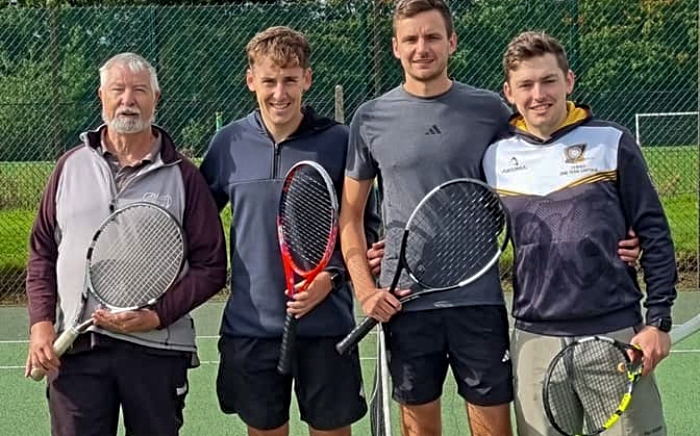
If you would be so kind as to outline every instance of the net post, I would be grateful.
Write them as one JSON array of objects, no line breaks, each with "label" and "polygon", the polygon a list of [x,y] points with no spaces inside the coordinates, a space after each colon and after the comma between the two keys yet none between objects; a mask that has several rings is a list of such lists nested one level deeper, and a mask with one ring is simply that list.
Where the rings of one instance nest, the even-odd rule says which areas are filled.
[{"label": "net post", "polygon": [[377,328],[378,342],[379,346],[377,355],[378,363],[379,377],[381,377],[382,401],[382,417],[387,436],[392,435],[391,418],[391,408],[389,387],[391,383],[389,377],[387,356],[386,355],[386,345],[383,327],[382,324],[378,324]]}]

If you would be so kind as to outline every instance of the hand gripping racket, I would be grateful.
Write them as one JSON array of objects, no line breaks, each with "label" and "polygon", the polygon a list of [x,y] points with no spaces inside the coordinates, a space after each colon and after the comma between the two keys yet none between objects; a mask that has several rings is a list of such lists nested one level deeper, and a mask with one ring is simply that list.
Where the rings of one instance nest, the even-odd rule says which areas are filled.
[{"label": "hand gripping racket", "polygon": [[[389,289],[392,294],[396,290],[402,271],[406,270],[408,276],[422,288],[398,300],[403,304],[430,293],[455,289],[476,281],[494,266],[507,245],[509,237],[509,225],[506,210],[497,193],[480,180],[463,178],[446,182],[431,190],[415,208],[406,223],[399,251],[399,263]],[[367,316],[352,332],[336,345],[337,352],[344,354],[357,345],[362,338],[379,322]]]},{"label": "hand gripping racket", "polygon": [[[84,320],[88,298],[91,294],[99,303],[115,312],[143,309],[152,305],[175,283],[185,262],[186,245],[184,232],[174,216],[161,207],[151,203],[140,202],[130,204],[113,212],[101,225],[94,235],[87,251],[84,284],[80,305],[75,315],[72,325],[58,337],[53,346],[56,355],[61,356],[70,348],[79,335],[93,325],[92,318]],[[40,381],[45,375],[44,369],[34,368],[29,375],[33,380]]]},{"label": "hand gripping racket", "polygon": [[[327,265],[335,249],[338,227],[338,203],[335,188],[329,175],[318,163],[311,161],[301,161],[290,169],[285,178],[279,203],[277,225],[280,249],[286,280],[286,295],[291,299],[296,293],[305,291],[317,276]],[[285,320],[277,371],[282,374],[289,374],[296,341],[297,318],[287,312]],[[305,280],[297,290],[295,287],[297,275]]]}]

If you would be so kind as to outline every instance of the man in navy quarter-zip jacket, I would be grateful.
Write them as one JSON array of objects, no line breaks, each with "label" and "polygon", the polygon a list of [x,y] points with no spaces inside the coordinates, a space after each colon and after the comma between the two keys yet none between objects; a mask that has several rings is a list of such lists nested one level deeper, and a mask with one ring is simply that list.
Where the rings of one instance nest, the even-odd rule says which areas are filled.
[{"label": "man in navy quarter-zip jacket", "polygon": [[[311,435],[350,435],[350,425],[366,413],[358,352],[342,357],[335,351],[334,344],[354,328],[352,297],[340,251],[336,249],[328,268],[317,277],[305,292],[297,294],[291,303],[284,293],[285,280],[277,238],[276,217],[282,180],[290,167],[302,160],[315,160],[327,170],[340,194],[345,167],[348,133],[347,128],[330,119],[319,117],[311,107],[301,105],[302,95],[311,86],[310,51],[305,35],[282,26],[269,28],[257,34],[247,45],[249,67],[246,75],[247,85],[256,96],[258,108],[247,116],[224,127],[214,136],[200,168],[211,189],[220,210],[230,203],[233,219],[230,230],[231,294],[223,316],[219,346],[221,360],[217,381],[217,392],[221,409],[226,413],[237,413],[246,424],[250,435],[284,436],[288,434],[289,409],[293,382],[303,421],[307,422]],[[297,347],[291,375],[279,375],[276,370],[286,311],[299,316]],[[368,242],[376,241],[379,220],[371,205],[367,216]]]},{"label": "man in navy quarter-zip jacket", "polygon": [[[636,435],[663,436],[667,434],[660,397],[652,372],[670,350],[671,308],[676,297],[676,264],[669,226],[640,148],[628,131],[613,123],[594,118],[589,107],[566,101],[574,86],[574,74],[569,68],[564,49],[558,41],[544,33],[526,32],[515,37],[507,47],[503,59],[505,77],[504,94],[519,112],[511,118],[511,133],[488,148],[482,162],[487,181],[499,191],[510,213],[515,251],[513,312],[515,323],[511,344],[515,384],[515,404],[518,433],[522,436],[544,436],[557,434],[545,417],[542,396],[543,377],[550,361],[572,338],[590,335],[604,335],[639,346],[643,354],[643,376],[636,386],[633,399],[620,421],[604,434],[613,436]],[[644,253],[640,260],[646,284],[646,320],[642,315],[640,301],[644,296],[636,279],[636,272],[616,255],[616,243],[629,227],[635,229]]]}]

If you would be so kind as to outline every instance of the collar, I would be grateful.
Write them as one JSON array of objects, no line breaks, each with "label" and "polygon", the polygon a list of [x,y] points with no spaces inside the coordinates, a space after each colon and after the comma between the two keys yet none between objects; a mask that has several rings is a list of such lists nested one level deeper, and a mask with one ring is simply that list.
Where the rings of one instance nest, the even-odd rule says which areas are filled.
[{"label": "collar", "polygon": [[[182,157],[177,151],[174,143],[172,139],[166,131],[157,125],[153,124],[151,127],[153,136],[158,137],[160,141],[159,153],[161,158],[165,164],[172,164],[180,161]],[[102,152],[102,140],[103,130],[107,129],[104,124],[93,130],[83,132],[80,136],[81,140],[85,145],[94,149],[99,152]]]},{"label": "collar", "polygon": [[[161,136],[155,128],[152,132],[152,138],[149,152],[141,159],[140,163],[147,163],[154,162],[157,158],[161,150],[163,141]],[[107,128],[100,129],[100,144],[95,148],[102,156],[107,157],[109,156],[114,157],[113,153],[109,152],[106,143],[106,136]]]},{"label": "collar", "polygon": [[[316,131],[324,130],[339,124],[336,121],[326,117],[320,117],[311,106],[304,106],[302,109],[303,117],[298,127],[285,141]],[[271,138],[273,138],[265,125],[259,109],[256,109],[250,116],[252,122],[259,130],[263,132]]]},{"label": "collar", "polygon": [[561,136],[576,127],[588,121],[593,118],[592,110],[589,106],[571,101],[567,101],[567,116],[561,126],[552,133],[548,139],[542,139],[532,134],[528,131],[526,123],[523,116],[516,112],[509,121],[511,128],[515,134],[521,135],[536,140],[536,142],[546,143]]}]

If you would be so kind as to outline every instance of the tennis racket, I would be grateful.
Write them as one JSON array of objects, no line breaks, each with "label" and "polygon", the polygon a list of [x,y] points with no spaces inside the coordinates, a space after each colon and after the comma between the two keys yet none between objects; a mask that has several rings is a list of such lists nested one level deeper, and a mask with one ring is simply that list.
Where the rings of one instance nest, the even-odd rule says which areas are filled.
[{"label": "tennis racket", "polygon": [[[297,293],[304,292],[317,276],[327,265],[335,249],[338,227],[338,201],[334,185],[329,175],[318,163],[311,161],[301,161],[294,165],[286,174],[280,198],[277,222],[278,236],[281,254],[286,280],[286,295],[291,299]],[[294,315],[286,313],[277,371],[282,374],[289,374],[291,370],[292,355],[295,347],[298,320]],[[295,288],[296,276],[300,276],[304,281],[298,289]]]},{"label": "tennis racket", "polygon": [[[75,315],[72,325],[59,336],[53,345],[54,353],[60,357],[70,348],[79,335],[93,325],[93,318],[83,320],[90,294],[101,304],[114,312],[143,309],[152,305],[175,283],[185,262],[186,245],[184,232],[174,216],[163,208],[151,203],[139,202],[130,204],[113,212],[100,226],[94,235],[87,251],[84,284],[80,305]],[[33,380],[40,381],[45,375],[44,369],[34,368],[29,375]]]},{"label": "tennis racket", "polygon": [[[464,178],[446,182],[431,190],[414,209],[405,226],[399,251],[399,262],[388,292],[395,292],[403,269],[421,289],[398,300],[403,304],[434,292],[452,290],[476,281],[494,266],[507,245],[509,237],[509,224],[505,207],[496,192],[479,180]],[[336,345],[337,352],[344,354],[353,348],[379,322],[367,316],[352,332]]]},{"label": "tennis racket", "polygon": [[[550,423],[560,433],[567,436],[597,435],[612,427],[629,406],[635,386],[642,374],[641,351],[634,346],[603,336],[592,336],[573,341],[563,349],[552,359],[546,373],[543,388],[543,399],[545,412]],[[700,314],[676,327],[670,332],[671,342],[675,344],[696,333],[700,328]],[[631,360],[628,353],[631,349],[638,359]]]},{"label": "tennis racket", "polygon": [[[562,435],[575,436],[597,435],[612,427],[629,405],[634,387],[642,374],[641,351],[632,345],[620,342],[606,336],[592,336],[576,340],[566,346],[552,359],[545,375],[543,390],[543,399],[546,415],[553,427]],[[630,353],[636,358],[631,360]]]}]

